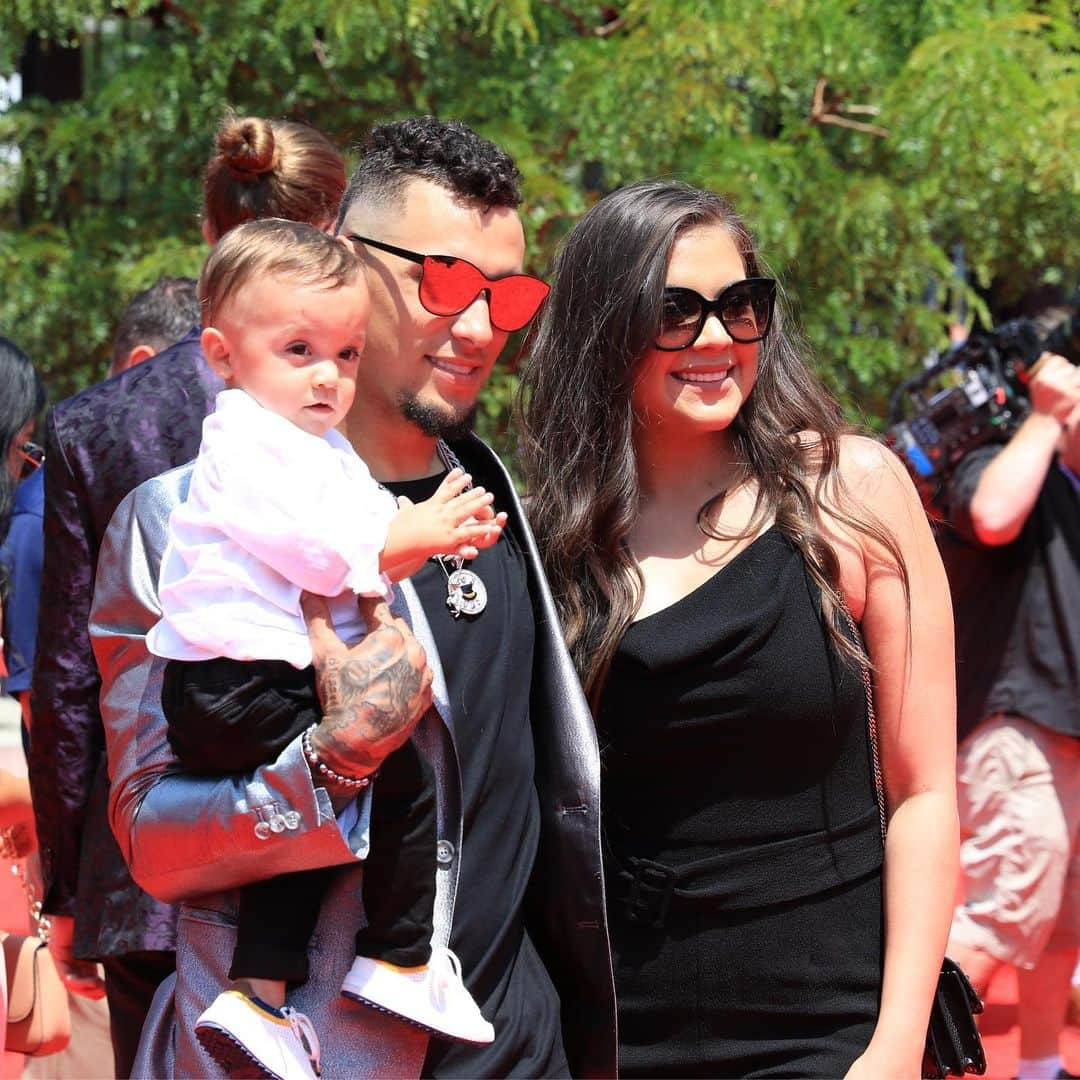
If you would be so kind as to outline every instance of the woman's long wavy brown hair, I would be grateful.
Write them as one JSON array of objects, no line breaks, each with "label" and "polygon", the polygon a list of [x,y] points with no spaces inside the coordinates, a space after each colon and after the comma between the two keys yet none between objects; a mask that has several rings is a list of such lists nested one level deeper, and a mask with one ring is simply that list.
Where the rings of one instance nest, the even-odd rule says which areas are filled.
[{"label": "woman's long wavy brown hair", "polygon": [[[563,625],[566,640],[589,699],[596,706],[613,655],[641,600],[642,578],[626,540],[638,514],[640,493],[633,438],[636,421],[630,398],[639,363],[656,335],[671,250],[680,234],[699,225],[720,225],[727,229],[742,256],[747,277],[767,274],[749,231],[726,198],[676,182],[655,180],[636,183],[608,195],[587,212],[567,237],[556,260],[552,290],[522,362],[518,409],[521,432],[520,453],[529,501],[529,513]],[[822,528],[823,511],[879,542],[895,561],[907,592],[907,572],[897,543],[880,522],[856,510],[838,472],[838,438],[846,430],[840,408],[808,367],[805,347],[786,315],[781,293],[770,331],[760,350],[756,384],[732,426],[735,458],[758,484],[757,504],[743,536],[753,536],[770,518],[793,541],[820,589],[828,633],[841,653],[863,663],[865,655],[846,633],[839,597],[839,561]],[[703,505],[697,517],[703,532],[718,536],[707,523],[717,499]]]}]

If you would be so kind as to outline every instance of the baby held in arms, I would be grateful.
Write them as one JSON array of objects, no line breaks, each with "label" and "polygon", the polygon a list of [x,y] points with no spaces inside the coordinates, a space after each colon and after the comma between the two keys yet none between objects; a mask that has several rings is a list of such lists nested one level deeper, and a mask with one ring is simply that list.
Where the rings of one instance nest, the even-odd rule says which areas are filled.
[{"label": "baby held in arms", "polygon": [[[487,1044],[495,1034],[464,986],[456,956],[431,945],[436,863],[435,794],[429,766],[410,741],[388,756],[377,776],[343,776],[319,761],[309,736],[321,718],[301,593],[327,597],[333,626],[348,645],[367,632],[362,612],[391,597],[394,585],[437,555],[468,559],[497,542],[506,519],[460,467],[451,469],[433,496],[414,505],[382,489],[346,439],[334,430],[351,409],[370,308],[361,263],[347,247],[309,225],[269,218],[234,228],[214,247],[199,282],[206,359],[227,383],[206,421],[186,500],[172,515],[158,583],[162,617],[146,638],[151,652],[166,659],[162,698],[171,746],[185,769],[205,775],[242,775],[273,761],[295,741],[319,777],[345,790],[370,796],[371,842],[401,845],[392,881],[365,872],[363,887],[368,922],[357,935],[355,960],[342,985],[342,994],[447,1039]],[[286,1006],[286,986],[308,980],[307,945],[335,867],[272,878],[241,890],[230,985],[195,1022],[199,1042],[229,1074],[305,1077],[319,1073],[319,1040],[306,1016]],[[254,827],[267,838],[300,827],[299,813],[272,814]],[[357,822],[355,802],[338,819],[346,837]]]}]

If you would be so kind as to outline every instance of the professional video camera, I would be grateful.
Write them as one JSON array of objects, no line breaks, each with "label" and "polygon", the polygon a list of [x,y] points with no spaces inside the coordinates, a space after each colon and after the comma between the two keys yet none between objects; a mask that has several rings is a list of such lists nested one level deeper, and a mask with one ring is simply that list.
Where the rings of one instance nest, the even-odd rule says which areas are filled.
[{"label": "professional video camera", "polygon": [[1030,410],[1026,384],[1034,374],[1039,356],[1045,351],[1058,353],[1075,363],[1080,362],[1080,318],[1075,316],[1062,323],[1044,340],[1031,320],[1023,319],[1007,322],[988,332],[974,332],[968,340],[898,387],[890,398],[886,442],[904,461],[928,507],[935,502],[946,479],[961,458],[977,446],[990,441],[1003,441],[1009,438]]}]

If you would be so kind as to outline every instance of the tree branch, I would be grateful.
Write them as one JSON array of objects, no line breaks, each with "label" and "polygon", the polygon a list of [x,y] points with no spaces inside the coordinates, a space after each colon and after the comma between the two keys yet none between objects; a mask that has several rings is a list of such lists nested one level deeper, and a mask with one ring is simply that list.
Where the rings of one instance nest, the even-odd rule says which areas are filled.
[{"label": "tree branch", "polygon": [[841,99],[833,98],[826,104],[825,91],[828,79],[822,75],[818,79],[815,85],[808,120],[813,124],[829,124],[857,131],[880,138],[888,137],[889,130],[881,126],[848,119],[837,114],[839,112],[875,115],[879,113],[878,107],[870,105],[844,105]]},{"label": "tree branch", "polygon": [[830,124],[859,131],[864,133],[883,138],[889,135],[888,129],[880,126],[847,119],[830,114],[826,114],[816,119],[818,124]]},{"label": "tree branch", "polygon": [[312,53],[326,77],[327,82],[338,95],[344,95],[344,90],[335,74],[324,42],[316,34],[312,41]]}]

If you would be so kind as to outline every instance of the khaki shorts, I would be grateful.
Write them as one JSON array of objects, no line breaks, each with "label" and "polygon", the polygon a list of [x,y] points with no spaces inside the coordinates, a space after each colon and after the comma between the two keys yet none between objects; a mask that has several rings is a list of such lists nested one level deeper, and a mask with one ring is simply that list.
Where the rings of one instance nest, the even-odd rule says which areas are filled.
[{"label": "khaki shorts", "polygon": [[999,714],[981,723],[961,744],[958,755],[959,802],[964,903],[955,910],[950,939],[1022,968],[1033,968],[1044,950],[1066,949],[1080,943],[1080,739],[1058,734],[1021,717]]}]

